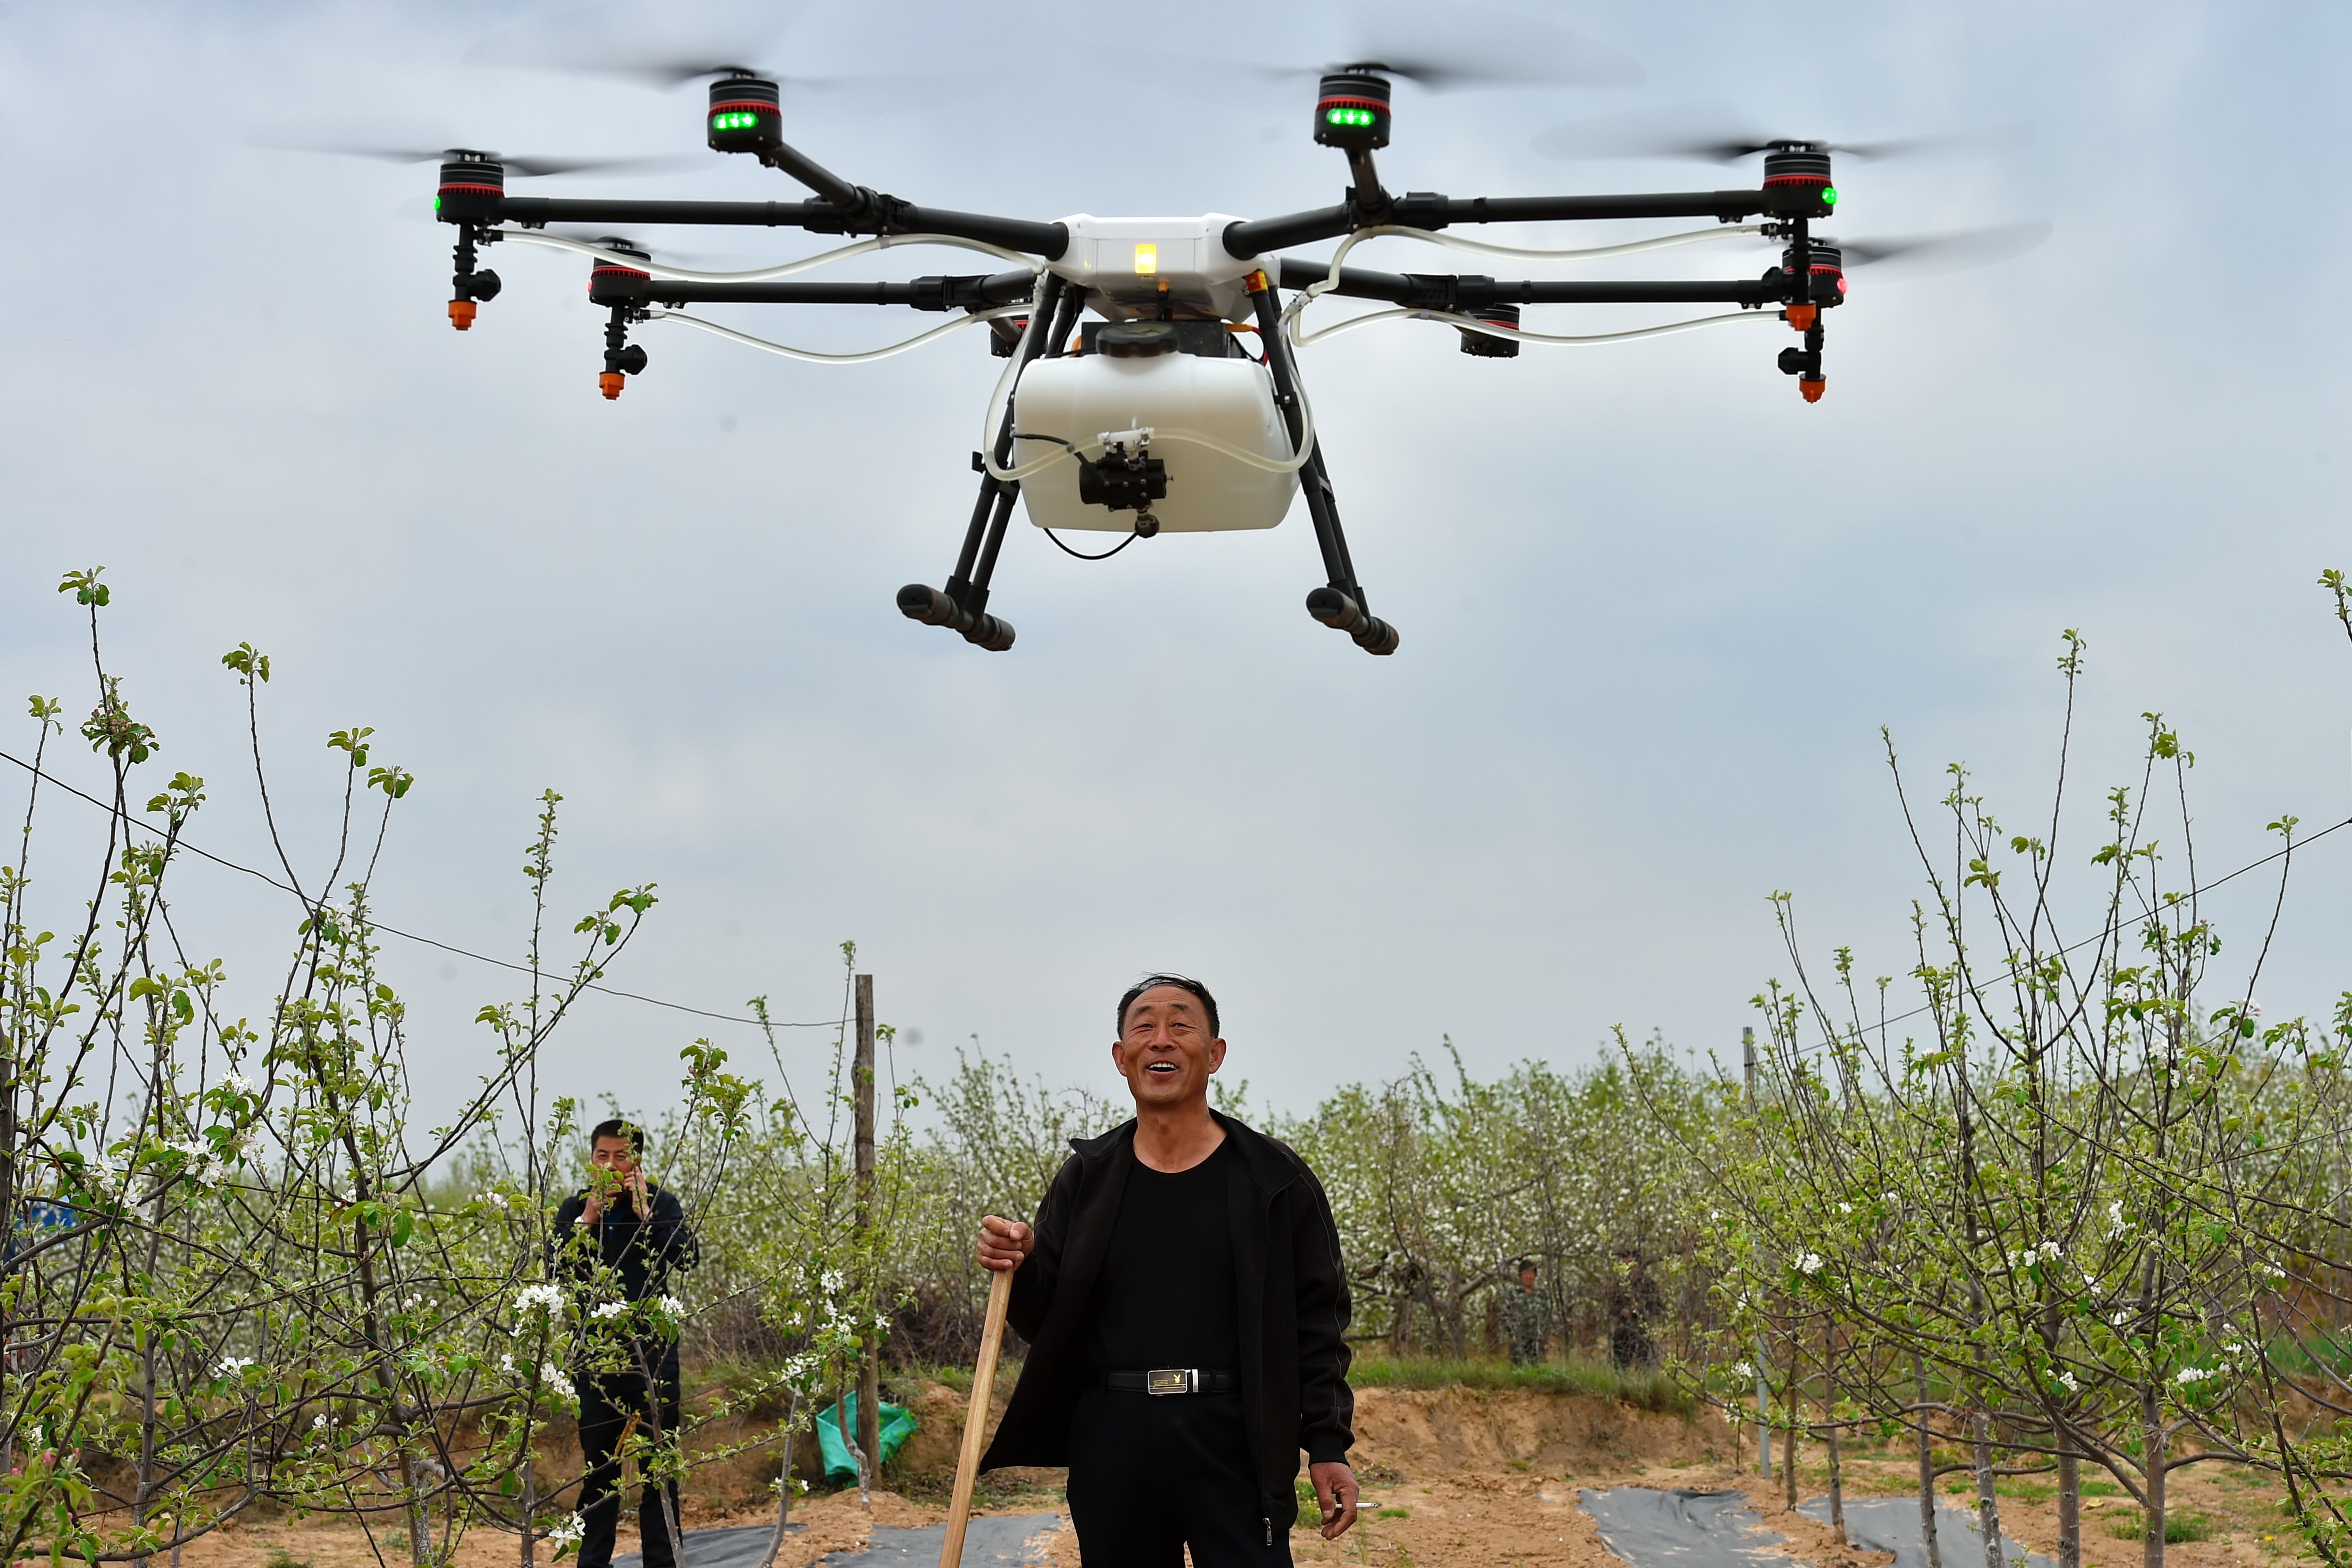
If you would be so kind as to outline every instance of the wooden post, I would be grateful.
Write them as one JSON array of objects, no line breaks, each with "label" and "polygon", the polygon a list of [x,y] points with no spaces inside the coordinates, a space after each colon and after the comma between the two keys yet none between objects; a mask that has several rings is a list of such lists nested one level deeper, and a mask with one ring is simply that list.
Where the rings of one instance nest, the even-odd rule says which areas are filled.
[{"label": "wooden post", "polygon": [[[871,1229],[876,1220],[876,1020],[872,975],[858,974],[855,982],[856,1035],[854,1076],[856,1104],[855,1175],[856,1179],[856,1226],[867,1273],[863,1298],[869,1305],[879,1300]],[[881,1458],[879,1450],[879,1332],[868,1324],[860,1332],[865,1346],[857,1379],[856,1441],[877,1484]]]},{"label": "wooden post", "polygon": [[992,1387],[1003,1336],[1013,1270],[992,1272],[982,1340],[963,1433],[940,1560],[940,1568],[961,1568],[963,1545],[979,1461],[983,1450],[992,1396]]}]

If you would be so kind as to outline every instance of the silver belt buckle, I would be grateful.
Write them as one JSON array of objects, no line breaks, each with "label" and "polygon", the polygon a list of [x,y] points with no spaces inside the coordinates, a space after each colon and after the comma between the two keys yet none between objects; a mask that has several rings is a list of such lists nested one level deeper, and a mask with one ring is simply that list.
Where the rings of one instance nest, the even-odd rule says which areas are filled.
[{"label": "silver belt buckle", "polygon": [[1193,1369],[1151,1369],[1147,1373],[1147,1393],[1155,1395],[1189,1394],[1196,1392],[1197,1372]]}]

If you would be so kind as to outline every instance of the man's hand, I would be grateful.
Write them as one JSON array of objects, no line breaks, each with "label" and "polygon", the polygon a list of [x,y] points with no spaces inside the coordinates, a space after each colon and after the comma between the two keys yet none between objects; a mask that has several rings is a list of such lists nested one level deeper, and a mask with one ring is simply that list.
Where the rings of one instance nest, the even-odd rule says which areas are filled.
[{"label": "man's hand", "polygon": [[1356,1521],[1359,1489],[1350,1467],[1344,1462],[1322,1462],[1309,1466],[1310,1479],[1324,1518],[1319,1533],[1328,1541],[1343,1535]]},{"label": "man's hand", "polygon": [[600,1224],[604,1214],[604,1204],[602,1191],[592,1184],[585,1196],[579,1224],[587,1226],[594,1226]]},{"label": "man's hand", "polygon": [[1017,1269],[1034,1247],[1034,1233],[1030,1226],[992,1215],[982,1218],[977,1250],[978,1259],[984,1268],[1000,1272]]},{"label": "man's hand", "polygon": [[639,1166],[632,1170],[625,1179],[623,1187],[633,1196],[636,1217],[642,1223],[651,1221],[653,1205],[648,1192],[646,1179],[643,1168]]}]

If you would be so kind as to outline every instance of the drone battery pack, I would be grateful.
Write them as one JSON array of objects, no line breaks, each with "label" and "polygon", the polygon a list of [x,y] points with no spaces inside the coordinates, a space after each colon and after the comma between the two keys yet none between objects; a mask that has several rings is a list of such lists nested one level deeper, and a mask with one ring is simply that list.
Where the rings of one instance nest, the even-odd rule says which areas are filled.
[{"label": "drone battery pack", "polygon": [[[1210,358],[1184,352],[1134,358],[1092,353],[1034,362],[1023,374],[1015,398],[1015,461],[1024,463],[1076,447],[1087,456],[1097,456],[1104,433],[1150,429],[1150,455],[1166,463],[1166,498],[1150,505],[1163,532],[1271,529],[1286,516],[1297,485],[1295,472],[1271,472],[1185,437],[1191,431],[1277,463],[1292,455],[1287,430],[1275,405],[1272,380],[1265,367],[1244,357]],[[1052,463],[1022,481],[1021,494],[1033,523],[1045,528],[1127,532],[1134,526],[1135,513],[1085,502],[1080,496],[1077,461]]]}]

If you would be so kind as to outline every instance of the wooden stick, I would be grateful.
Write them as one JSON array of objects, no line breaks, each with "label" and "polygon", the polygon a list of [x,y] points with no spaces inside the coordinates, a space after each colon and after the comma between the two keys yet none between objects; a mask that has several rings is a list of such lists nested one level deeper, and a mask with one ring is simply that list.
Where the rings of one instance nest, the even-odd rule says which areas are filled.
[{"label": "wooden stick", "polygon": [[982,1338],[940,1558],[940,1568],[961,1568],[965,1533],[992,1403],[993,1384],[1004,1331],[1013,1270],[993,1271]]}]

